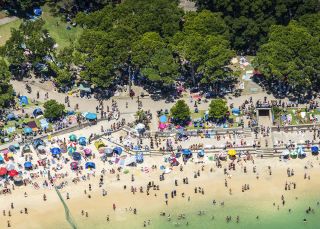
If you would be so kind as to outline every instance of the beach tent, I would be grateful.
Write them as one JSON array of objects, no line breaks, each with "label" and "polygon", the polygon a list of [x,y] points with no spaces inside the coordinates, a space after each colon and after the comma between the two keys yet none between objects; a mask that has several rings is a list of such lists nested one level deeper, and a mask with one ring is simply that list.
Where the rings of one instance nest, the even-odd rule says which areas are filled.
[{"label": "beach tent", "polygon": [[25,145],[24,147],[23,145],[22,152],[25,153],[30,153],[31,151],[30,146],[29,145]]},{"label": "beach tent", "polygon": [[138,153],[134,156],[136,157],[136,162],[139,163],[143,163],[144,159],[143,153]]},{"label": "beach tent", "polygon": [[136,131],[140,133],[145,131],[145,125],[142,123],[138,123],[135,128]]},{"label": "beach tent", "polygon": [[72,156],[73,160],[77,161],[81,160],[81,154],[77,152],[73,152],[75,153],[72,153]]},{"label": "beach tent", "polygon": [[16,152],[16,147],[15,149],[14,145],[11,145],[7,148],[9,148],[9,151],[14,152]]},{"label": "beach tent", "polygon": [[14,148],[18,150],[19,148],[20,150],[20,145],[17,143],[16,143],[12,146],[16,147]]},{"label": "beach tent", "polygon": [[32,133],[32,129],[29,127],[25,127],[23,130],[24,134],[31,134]]},{"label": "beach tent", "polygon": [[23,184],[23,180],[22,176],[17,175],[13,177],[14,183],[16,186],[19,186]]},{"label": "beach tent", "polygon": [[76,162],[71,162],[70,164],[71,170],[77,170],[78,168],[78,162],[74,161]]},{"label": "beach tent", "polygon": [[61,154],[61,149],[57,147],[53,147],[55,148],[51,148],[50,150],[52,154],[52,156],[56,156]]},{"label": "beach tent", "polygon": [[231,156],[235,156],[236,154],[236,150],[235,149],[232,149],[228,150],[228,155]]},{"label": "beach tent", "polygon": [[7,170],[6,168],[2,167],[0,169],[0,176],[2,176],[6,175],[8,171]]},{"label": "beach tent", "polygon": [[281,155],[284,159],[288,159],[289,158],[289,154],[290,154],[289,150],[284,150],[281,154]]},{"label": "beach tent", "polygon": [[97,119],[97,115],[94,113],[92,113],[88,112],[85,116],[86,119],[90,121],[96,120]]},{"label": "beach tent", "polygon": [[43,115],[43,113],[41,109],[40,108],[36,108],[35,110],[34,108],[33,115],[35,117],[42,115]]},{"label": "beach tent", "polygon": [[162,123],[166,123],[168,120],[166,115],[163,115],[159,117],[159,121]]},{"label": "beach tent", "polygon": [[131,157],[127,157],[125,160],[125,161],[124,165],[127,166],[133,165],[137,163],[136,158],[135,156],[129,156]]},{"label": "beach tent", "polygon": [[78,140],[79,144],[83,146],[86,146],[87,142],[87,141],[85,137],[80,137]]},{"label": "beach tent", "polygon": [[8,164],[7,164],[6,168],[9,172],[10,171],[15,169],[15,165],[12,163]]},{"label": "beach tent", "polygon": [[77,138],[75,134],[71,134],[69,137],[69,140],[72,141],[77,141]]},{"label": "beach tent", "polygon": [[85,164],[85,168],[87,169],[90,168],[91,169],[95,169],[96,167],[94,162],[88,162]]},{"label": "beach tent", "polygon": [[48,129],[49,128],[49,124],[47,120],[45,119],[41,119],[40,121],[40,125],[42,129]]},{"label": "beach tent", "polygon": [[42,12],[42,9],[40,8],[34,8],[33,11],[34,15],[37,16],[41,16]]},{"label": "beach tent", "polygon": [[103,153],[107,156],[109,157],[113,155],[113,150],[110,148],[104,148],[102,152]]},{"label": "beach tent", "polygon": [[240,115],[240,109],[238,108],[232,108],[232,114],[238,116]]},{"label": "beach tent", "polygon": [[227,158],[227,154],[223,152],[222,152],[218,154],[219,159],[222,160],[226,160]]},{"label": "beach tent", "polygon": [[304,150],[303,146],[298,146],[297,149],[298,157],[301,158],[305,158],[306,156],[306,154]]},{"label": "beach tent", "polygon": [[3,159],[2,155],[0,155],[0,164],[3,164],[4,162],[4,157]]},{"label": "beach tent", "polygon": [[14,170],[10,170],[8,173],[9,176],[12,177],[19,175],[19,174],[16,170],[12,169]]},{"label": "beach tent", "polygon": [[202,149],[198,151],[198,156],[200,157],[204,157],[205,153],[206,152]]},{"label": "beach tent", "polygon": [[28,102],[28,98],[25,96],[21,96],[20,95],[19,100],[20,105],[25,106],[23,105],[28,105],[29,103]]},{"label": "beach tent", "polygon": [[15,120],[16,118],[16,116],[12,113],[11,113],[7,115],[7,120],[11,121],[9,120]]},{"label": "beach tent", "polygon": [[82,84],[80,84],[79,89],[81,91],[83,91],[87,93],[91,93],[91,88],[90,87],[86,87]]},{"label": "beach tent", "polygon": [[100,140],[101,141],[96,141],[94,144],[97,149],[99,150],[99,148],[104,147],[105,147],[105,144]]},{"label": "beach tent", "polygon": [[117,155],[121,155],[122,151],[123,151],[121,147],[115,147],[113,150],[113,152],[117,154]]},{"label": "beach tent", "polygon": [[44,143],[43,140],[39,138],[40,139],[35,139],[33,142],[33,147],[36,148],[37,148],[42,145],[43,147]]},{"label": "beach tent", "polygon": [[24,165],[25,169],[31,169],[32,167],[32,163],[30,162],[25,162]]},{"label": "beach tent", "polygon": [[291,151],[289,155],[290,155],[290,158],[295,159],[297,158],[298,154],[294,149],[293,151]]},{"label": "beach tent", "polygon": [[315,145],[314,144],[311,148],[311,151],[312,155],[318,155],[319,153],[319,147]]}]

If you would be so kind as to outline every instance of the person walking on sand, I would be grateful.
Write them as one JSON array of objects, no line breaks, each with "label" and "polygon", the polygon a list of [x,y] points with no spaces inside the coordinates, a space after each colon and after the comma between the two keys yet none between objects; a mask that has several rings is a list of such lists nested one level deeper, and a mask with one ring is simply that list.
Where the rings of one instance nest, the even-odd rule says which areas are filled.
[{"label": "person walking on sand", "polygon": [[116,206],[114,202],[113,204],[113,208],[114,212],[116,210]]}]

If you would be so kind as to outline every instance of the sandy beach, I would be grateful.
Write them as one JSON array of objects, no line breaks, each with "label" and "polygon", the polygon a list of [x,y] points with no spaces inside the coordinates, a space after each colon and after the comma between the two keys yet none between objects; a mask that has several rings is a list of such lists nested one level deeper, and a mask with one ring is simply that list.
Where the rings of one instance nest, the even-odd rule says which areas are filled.
[{"label": "sandy beach", "polygon": [[[260,222],[267,222],[280,212],[287,211],[301,211],[301,206],[307,209],[311,200],[314,206],[319,198],[317,191],[320,187],[320,181],[316,179],[320,174],[318,157],[309,157],[303,160],[298,159],[285,162],[275,159],[257,159],[253,162],[249,161],[236,163],[236,170],[227,170],[228,175],[224,175],[224,168],[228,166],[228,162],[222,162],[222,168],[217,168],[215,163],[204,159],[204,163],[188,162],[180,172],[180,167],[174,167],[171,173],[165,175],[165,181],[159,181],[159,176],[162,172],[158,169],[151,169],[147,172],[139,166],[135,168],[129,168],[129,174],[117,173],[111,174],[107,171],[113,167],[99,163],[95,172],[95,177],[91,176],[89,180],[74,184],[69,180],[67,186],[60,191],[69,209],[77,228],[105,228],[110,225],[114,228],[142,228],[145,221],[147,227],[152,228],[173,227],[178,225],[183,226],[197,224],[197,218],[202,217],[210,221],[210,217],[215,217],[215,221],[223,222],[225,217],[231,215],[235,224],[236,216],[240,217],[239,225],[247,223],[255,217],[259,216]],[[11,195],[0,195],[1,210],[6,210],[6,216],[2,215],[1,228],[7,227],[7,219],[14,228],[71,228],[66,219],[65,210],[54,189],[35,189],[23,186],[16,187]],[[141,166],[149,168],[153,165],[160,165],[164,162],[162,157],[145,157],[145,163]],[[146,189],[147,184],[152,181],[159,186],[160,191],[151,188],[147,196]],[[100,170],[106,169],[103,186],[99,187]],[[296,189],[292,184],[290,190],[285,191],[285,182],[290,183],[296,183]],[[293,169],[294,173],[293,177],[287,177],[287,168]],[[249,189],[242,192],[243,184],[251,185]],[[137,188],[137,192],[133,195],[130,186]],[[178,220],[179,214],[185,214],[185,219]],[[20,213],[24,208],[28,208],[28,214]],[[183,184],[182,179],[188,177],[188,184]],[[176,196],[172,199],[170,193],[176,190]],[[168,206],[165,202],[165,193],[168,193]],[[107,195],[102,196],[102,188],[107,191]],[[305,213],[306,217],[294,220],[300,222],[309,215]],[[194,174],[199,172],[200,176],[194,179]],[[271,166],[272,175],[269,174],[268,166]],[[281,198],[283,194],[285,203],[283,206]],[[10,206],[11,201],[15,205],[13,210]],[[144,188],[142,194],[139,190],[140,186]],[[166,216],[160,216],[160,212],[165,212]],[[117,174],[120,174],[120,180],[117,180]],[[43,201],[43,193],[47,199]],[[318,209],[312,214],[318,214]],[[12,216],[7,216],[9,210]],[[167,221],[169,213],[171,220]],[[253,170],[254,165],[256,169],[255,174]],[[306,172],[307,179],[303,179]],[[113,204],[117,206],[113,211]],[[92,187],[89,192],[89,183]],[[248,170],[245,174],[244,167]],[[23,196],[26,191],[28,196]],[[130,179],[134,176],[134,182]],[[42,183],[40,177],[38,183]],[[257,215],[261,212],[265,215]],[[225,216],[220,213],[226,212]],[[136,214],[132,213],[136,209]],[[176,187],[175,180],[178,182]]]}]

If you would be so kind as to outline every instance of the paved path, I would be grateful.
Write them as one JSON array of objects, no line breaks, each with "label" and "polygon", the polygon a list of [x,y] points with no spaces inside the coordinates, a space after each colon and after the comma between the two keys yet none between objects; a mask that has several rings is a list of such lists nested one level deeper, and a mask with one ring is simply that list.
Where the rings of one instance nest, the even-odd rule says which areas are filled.
[{"label": "paved path", "polygon": [[6,24],[7,24],[16,20],[18,20],[18,18],[14,16],[10,17],[7,17],[0,19],[0,26]]}]

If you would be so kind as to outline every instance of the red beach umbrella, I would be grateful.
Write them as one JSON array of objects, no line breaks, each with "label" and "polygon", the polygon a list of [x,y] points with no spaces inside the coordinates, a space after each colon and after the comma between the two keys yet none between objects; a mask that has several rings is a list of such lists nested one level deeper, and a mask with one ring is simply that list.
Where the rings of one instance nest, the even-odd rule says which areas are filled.
[{"label": "red beach umbrella", "polygon": [[16,170],[12,170],[8,172],[8,175],[11,177],[13,177],[19,174]]},{"label": "red beach umbrella", "polygon": [[0,176],[6,175],[8,171],[7,170],[7,169],[3,167],[1,168],[0,169]]}]

